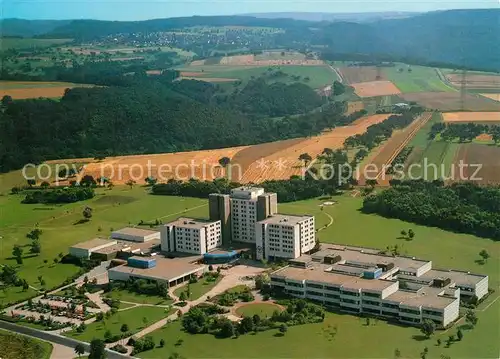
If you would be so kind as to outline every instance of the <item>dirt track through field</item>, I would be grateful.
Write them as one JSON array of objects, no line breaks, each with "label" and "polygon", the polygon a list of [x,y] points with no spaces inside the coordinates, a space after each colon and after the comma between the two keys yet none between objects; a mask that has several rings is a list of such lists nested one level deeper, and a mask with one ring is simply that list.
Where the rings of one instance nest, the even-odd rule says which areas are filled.
[{"label": "dirt track through field", "polygon": [[[367,170],[366,175],[377,180],[378,184],[382,186],[387,186],[392,176],[385,174],[387,167],[407,145],[421,128],[431,119],[433,113],[427,112],[422,115],[405,129],[395,132],[388,141],[384,144],[371,156],[372,158],[368,163],[361,171],[358,180],[360,185],[365,185],[366,181],[365,170]],[[367,168],[369,166],[373,167],[377,171],[372,171]]]}]

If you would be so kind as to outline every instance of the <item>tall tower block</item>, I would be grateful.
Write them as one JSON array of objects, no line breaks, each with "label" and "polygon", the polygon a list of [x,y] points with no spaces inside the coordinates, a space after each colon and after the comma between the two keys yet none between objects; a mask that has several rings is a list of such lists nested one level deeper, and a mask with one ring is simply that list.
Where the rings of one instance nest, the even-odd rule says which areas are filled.
[{"label": "tall tower block", "polygon": [[209,217],[211,221],[221,220],[221,226],[222,242],[224,246],[228,246],[231,241],[231,211],[230,196],[223,194],[214,194],[209,194]]}]

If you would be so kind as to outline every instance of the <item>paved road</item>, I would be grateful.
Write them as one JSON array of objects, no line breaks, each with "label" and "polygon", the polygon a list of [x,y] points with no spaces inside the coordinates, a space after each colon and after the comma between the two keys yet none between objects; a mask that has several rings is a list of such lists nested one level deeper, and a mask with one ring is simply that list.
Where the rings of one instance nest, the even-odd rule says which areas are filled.
[{"label": "paved road", "polygon": [[[42,331],[32,328],[20,326],[9,322],[0,321],[0,329],[4,329],[8,331],[14,332],[26,335],[40,339],[69,348],[69,349],[74,350],[74,348],[78,343],[82,344],[87,352],[90,350],[90,345],[87,343],[78,341],[74,339],[62,336],[48,332]],[[107,350],[107,355],[108,359],[129,359],[132,357],[125,355],[121,354],[113,351]]]}]

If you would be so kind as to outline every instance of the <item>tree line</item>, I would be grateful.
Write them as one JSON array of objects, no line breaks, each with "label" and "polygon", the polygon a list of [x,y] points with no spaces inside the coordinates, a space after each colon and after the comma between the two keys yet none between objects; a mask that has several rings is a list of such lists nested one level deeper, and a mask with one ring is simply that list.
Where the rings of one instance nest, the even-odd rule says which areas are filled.
[{"label": "tree line", "polygon": [[443,140],[451,142],[457,139],[460,142],[470,142],[480,135],[483,134],[487,134],[492,136],[492,140],[497,144],[500,140],[500,126],[492,125],[487,125],[479,123],[450,124],[449,124],[437,123],[431,127],[429,134],[429,139],[434,139],[439,134]]},{"label": "tree line", "polygon": [[94,197],[95,193],[93,189],[89,187],[68,187],[63,189],[49,189],[28,191],[22,203],[29,204],[42,203],[46,204],[65,203],[71,203],[85,200],[90,199]]},{"label": "tree line", "polygon": [[432,226],[461,233],[466,233],[495,240],[500,240],[500,187],[482,187],[472,183],[456,183],[446,187],[442,181],[426,182],[421,180],[417,181],[401,181],[393,180],[389,189],[374,195],[369,196],[364,199],[362,210],[366,213],[376,213],[385,217],[399,219],[428,226]]}]

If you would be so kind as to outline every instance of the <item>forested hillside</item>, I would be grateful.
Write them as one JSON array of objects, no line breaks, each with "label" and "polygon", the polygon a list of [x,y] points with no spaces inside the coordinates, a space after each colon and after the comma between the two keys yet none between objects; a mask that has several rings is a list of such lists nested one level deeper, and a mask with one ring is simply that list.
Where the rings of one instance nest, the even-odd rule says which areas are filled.
[{"label": "forested hillside", "polygon": [[[246,16],[218,16],[177,18],[130,22],[122,22],[87,20],[76,20],[58,27],[44,35],[46,37],[83,39],[90,40],[115,34],[159,32],[195,26],[243,26],[279,28],[285,30],[271,35],[266,40],[268,48],[308,48],[312,45],[322,46],[326,52],[363,54],[373,56],[384,54],[393,58],[404,58],[423,63],[434,62],[444,62],[459,66],[500,71],[500,59],[497,55],[500,51],[500,43],[497,35],[500,16],[500,9],[486,9],[484,10],[453,10],[427,13],[402,19],[387,19],[371,23],[337,22],[316,22],[287,19],[265,19]],[[261,43],[250,46],[249,50],[263,50]]]},{"label": "forested hillside", "polygon": [[[38,99],[13,101],[7,97],[3,99],[0,114],[0,168],[2,172],[21,167],[27,163],[37,163],[48,159],[171,152],[201,149],[210,149],[266,142],[288,138],[309,136],[318,133],[322,130],[351,122],[360,117],[361,112],[345,118],[342,114],[345,110],[345,103],[329,103],[322,111],[292,118],[286,117],[279,119],[256,116],[249,117],[240,111],[239,106],[229,101],[216,105],[212,99],[219,91],[216,86],[187,81],[171,82],[171,77],[167,75],[153,78],[132,75],[124,86],[86,88],[75,88],[67,91],[62,100]],[[262,103],[262,99],[256,98],[257,103]],[[289,101],[297,101],[292,96]]]}]

